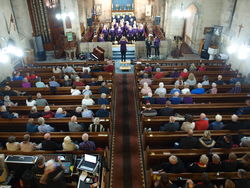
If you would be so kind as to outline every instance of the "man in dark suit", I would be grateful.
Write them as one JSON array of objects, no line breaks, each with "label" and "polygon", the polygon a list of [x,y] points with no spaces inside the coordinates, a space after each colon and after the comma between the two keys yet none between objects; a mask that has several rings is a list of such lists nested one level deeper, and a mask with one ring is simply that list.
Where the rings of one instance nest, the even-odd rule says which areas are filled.
[{"label": "man in dark suit", "polygon": [[174,109],[170,107],[171,103],[170,101],[166,101],[165,107],[159,110],[159,116],[173,116],[174,114]]},{"label": "man in dark suit", "polygon": [[60,144],[59,146],[56,142],[52,141],[51,142],[51,137],[50,133],[46,133],[44,136],[44,139],[41,144],[42,146],[42,148],[40,149],[44,150],[48,150],[52,151],[55,150],[59,150],[61,149]]},{"label": "man in dark suit", "polygon": [[188,132],[188,136],[185,137],[181,139],[179,144],[180,148],[185,149],[197,148],[198,140],[197,138],[193,136],[193,130],[189,130]]}]

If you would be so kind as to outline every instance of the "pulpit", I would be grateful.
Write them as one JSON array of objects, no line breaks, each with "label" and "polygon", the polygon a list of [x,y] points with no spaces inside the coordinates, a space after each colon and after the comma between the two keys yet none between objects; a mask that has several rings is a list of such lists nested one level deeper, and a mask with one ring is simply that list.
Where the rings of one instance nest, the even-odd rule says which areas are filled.
[{"label": "pulpit", "polygon": [[76,59],[76,55],[77,45],[76,37],[75,33],[71,32],[67,32],[69,33],[66,33],[66,37],[64,39],[64,50],[66,54],[66,59],[69,60]]}]

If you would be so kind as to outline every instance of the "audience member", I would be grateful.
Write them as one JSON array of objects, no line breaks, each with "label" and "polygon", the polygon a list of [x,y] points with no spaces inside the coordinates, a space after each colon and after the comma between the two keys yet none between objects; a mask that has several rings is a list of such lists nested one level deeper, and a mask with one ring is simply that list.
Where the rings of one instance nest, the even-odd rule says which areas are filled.
[{"label": "audience member", "polygon": [[207,130],[209,126],[209,122],[207,118],[206,119],[206,114],[205,113],[201,113],[200,116],[200,120],[196,121],[195,124],[195,129],[198,130]]},{"label": "audience member", "polygon": [[45,106],[44,108],[43,117],[46,118],[53,118],[55,114],[55,113],[50,110],[50,106]]},{"label": "audience member", "polygon": [[42,116],[42,113],[38,112],[38,111],[36,106],[33,106],[30,111],[29,115],[27,116],[30,118],[38,118]]},{"label": "audience member", "polygon": [[186,84],[188,84],[190,86],[195,86],[197,82],[194,74],[192,73],[190,73],[187,80],[183,83]]},{"label": "audience member", "polygon": [[245,115],[250,114],[250,100],[249,99],[245,101],[247,106],[245,107],[239,108],[236,113],[236,115],[239,115],[237,116],[241,115]]},{"label": "audience member", "polygon": [[240,146],[243,147],[250,147],[250,137],[247,137],[245,136],[241,138]]},{"label": "audience member", "polygon": [[29,95],[26,100],[26,105],[28,106],[32,106],[30,107],[35,106],[36,106],[36,100],[32,99],[32,97],[33,96]]},{"label": "audience member", "polygon": [[147,103],[143,111],[141,112],[143,116],[150,117],[158,115],[157,114],[157,112],[154,108],[153,110],[150,103]]},{"label": "audience member", "polygon": [[184,87],[181,91],[181,93],[185,95],[186,94],[189,92],[190,94],[189,84],[185,83],[187,84],[184,84]]},{"label": "audience member", "polygon": [[27,78],[24,78],[22,81],[22,87],[25,88],[31,88],[31,84]]},{"label": "audience member", "polygon": [[218,80],[214,82],[218,85],[224,85],[225,84],[223,80],[222,79],[222,75],[218,75],[217,79]]},{"label": "audience member", "polygon": [[167,100],[167,98],[166,98],[164,93],[159,93],[159,97],[156,98],[155,101],[156,104],[165,104]]},{"label": "audience member", "polygon": [[209,129],[212,130],[222,130],[224,126],[223,122],[222,121],[222,116],[219,114],[218,113],[215,117],[215,120],[217,121],[215,121],[210,124],[209,125]]},{"label": "audience member", "polygon": [[180,141],[179,143],[179,147],[182,149],[190,149],[197,148],[198,144],[198,140],[197,138],[193,136],[193,129],[192,131],[191,129],[187,131],[188,135],[188,136],[183,137]]},{"label": "audience member", "polygon": [[46,88],[47,87],[44,82],[42,82],[40,77],[38,77],[37,82],[35,84],[37,88]]},{"label": "audience member", "polygon": [[20,143],[20,145],[21,151],[26,152],[31,152],[35,150],[36,149],[36,145],[34,143],[30,142],[30,136],[29,134],[25,134],[23,138],[23,142]]},{"label": "audience member", "polygon": [[73,151],[77,149],[78,149],[78,145],[74,144],[71,139],[70,136],[66,136],[65,138],[64,136],[64,140],[62,144],[62,147],[64,151]]},{"label": "audience member", "polygon": [[205,71],[206,71],[206,67],[204,63],[202,63],[200,67],[199,66],[198,71],[202,72]]},{"label": "audience member", "polygon": [[165,162],[161,164],[161,169],[162,169],[167,173],[181,173],[185,172],[185,168],[183,162],[174,155],[171,155],[169,158],[169,162]]},{"label": "audience member", "polygon": [[170,116],[169,119],[169,123],[167,123],[160,127],[160,131],[163,131],[174,132],[178,130],[179,130],[180,127],[179,122],[175,122],[176,120],[174,116]]},{"label": "audience member", "polygon": [[4,88],[3,92],[2,90],[3,96],[9,95],[7,96],[17,96],[21,93],[17,91],[12,89],[9,85],[6,85]]},{"label": "audience member", "polygon": [[109,117],[110,113],[107,109],[106,105],[102,104],[104,105],[101,105],[101,107],[95,114],[96,117],[103,118]]},{"label": "audience member", "polygon": [[164,77],[165,75],[163,71],[162,73],[160,68],[156,68],[156,72],[154,76],[155,79],[160,79]]},{"label": "audience member", "polygon": [[159,181],[156,181],[155,185],[153,186],[156,188],[177,188],[177,186],[170,181],[169,178],[165,172],[163,175],[162,173]]},{"label": "audience member", "polygon": [[195,162],[191,164],[190,163],[189,170],[191,172],[197,172],[201,173],[206,171],[207,169],[207,165],[209,161],[209,158],[204,154],[200,156],[200,158],[199,162]]},{"label": "audience member", "polygon": [[13,102],[10,100],[10,96],[6,96],[8,95],[4,96],[4,105],[7,107],[17,106],[18,104]]},{"label": "audience member", "polygon": [[14,76],[12,78],[13,81],[19,81],[23,80],[23,78],[25,77],[21,76],[20,72],[14,72]]},{"label": "audience member", "polygon": [[203,81],[202,84],[201,82],[202,86],[206,86],[210,85],[209,80],[207,75],[204,75],[203,77]]},{"label": "audience member", "polygon": [[217,88],[217,84],[213,82],[211,86],[213,87],[209,90],[210,95],[211,94],[217,94],[218,90]]},{"label": "audience member", "polygon": [[104,132],[105,130],[102,124],[100,124],[100,118],[96,117],[93,119],[93,123],[89,125],[89,131],[92,132]]},{"label": "audience member", "polygon": [[179,77],[178,78],[175,82],[174,85],[177,86],[183,86],[184,84],[183,78],[181,76]]},{"label": "audience member", "polygon": [[98,89],[98,93],[101,94],[102,93],[106,93],[107,95],[110,94],[110,89],[107,87],[106,82],[102,82],[102,84],[100,88]]},{"label": "audience member", "polygon": [[88,105],[86,106],[90,105],[94,105],[95,103],[93,99],[91,99],[89,95],[84,95],[84,98],[82,100],[82,105]]},{"label": "audience member", "polygon": [[231,117],[231,122],[226,123],[224,127],[223,128],[223,129],[230,130],[238,130],[242,128],[242,126],[240,122],[238,121],[239,117],[237,115],[233,114]]},{"label": "audience member", "polygon": [[147,96],[143,96],[143,104],[151,103],[149,104],[155,104],[155,98],[154,98],[152,93],[150,91]]},{"label": "audience member", "polygon": [[171,96],[169,100],[171,101],[171,104],[180,104],[182,102],[182,98],[178,96],[180,95],[180,93],[176,91],[172,97]]},{"label": "audience member", "polygon": [[90,87],[91,86],[87,85],[86,85],[84,90],[83,88],[82,94],[85,95],[92,95],[92,90],[91,92]]},{"label": "audience member", "polygon": [[63,108],[58,108],[55,114],[55,118],[63,118],[67,117],[67,112],[62,109]]},{"label": "audience member", "polygon": [[193,104],[193,99],[190,92],[187,92],[183,98],[182,101],[183,99],[183,104]]},{"label": "audience member", "polygon": [[18,118],[18,114],[14,112],[12,113],[8,112],[6,106],[2,105],[0,108],[0,117],[8,119]]},{"label": "audience member", "polygon": [[79,76],[78,75],[75,79],[75,82],[74,80],[73,85],[78,86],[84,86],[84,83],[81,81]]},{"label": "audience member", "polygon": [[216,147],[224,148],[228,148],[228,149],[233,147],[233,145],[232,136],[229,134],[227,134],[224,136],[217,137],[219,138],[216,140]]},{"label": "audience member", "polygon": [[70,77],[67,75],[65,75],[64,78],[63,82],[63,86],[67,87],[72,85],[72,80],[68,78]]},{"label": "audience member", "polygon": [[145,96],[146,95],[148,95],[148,93],[152,93],[152,91],[150,87],[148,86],[147,82],[144,82],[143,84],[143,88],[141,90],[141,94]]},{"label": "audience member", "polygon": [[[175,69],[171,72],[169,76],[172,78],[179,78],[180,77],[180,73],[178,72],[177,68],[173,68]],[[181,76],[181,78],[182,78],[182,77]]]},{"label": "audience member", "polygon": [[101,96],[101,98],[98,98],[97,103],[97,104],[102,105],[103,104],[108,105],[109,103],[108,99],[106,97],[108,96],[104,93],[102,93]]},{"label": "audience member", "polygon": [[60,150],[61,148],[56,142],[52,141],[51,142],[51,137],[50,133],[46,133],[44,136],[44,139],[41,143],[41,149],[43,150],[47,150],[51,151],[56,150]]},{"label": "audience member", "polygon": [[83,111],[82,107],[76,107],[75,111],[72,112],[72,115],[75,115],[77,117],[82,117],[82,109]]},{"label": "audience member", "polygon": [[93,111],[88,109],[86,105],[83,105],[82,108],[83,108],[82,115],[83,118],[93,118],[94,114]]},{"label": "audience member", "polygon": [[189,114],[186,114],[185,116],[185,120],[182,124],[181,128],[179,128],[183,131],[188,132],[190,130],[194,130],[195,126],[195,123],[193,119],[193,116]]},{"label": "audience member", "polygon": [[237,155],[235,153],[231,152],[230,154],[229,152],[228,159],[229,160],[224,160],[222,163],[222,171],[225,172],[236,172],[238,170],[239,166],[239,162],[237,160]]},{"label": "audience member", "polygon": [[67,64],[66,63],[66,67],[62,67],[64,68],[62,69],[64,73],[69,73],[76,72],[73,67]]},{"label": "audience member", "polygon": [[35,125],[34,123],[34,119],[33,118],[29,118],[27,123],[26,126],[26,131],[30,133],[38,132],[38,125]]},{"label": "audience member", "polygon": [[162,94],[166,95],[167,91],[165,87],[164,89],[164,84],[165,83],[161,82],[160,81],[159,86],[155,91],[155,94],[158,95]]},{"label": "audience member", "polygon": [[80,150],[89,151],[95,151],[96,149],[95,143],[93,141],[89,141],[89,137],[87,133],[84,133],[82,136],[82,141],[84,141],[79,144],[79,148]]},{"label": "audience member", "polygon": [[170,104],[171,106],[171,102],[170,101],[166,101],[165,106],[165,107],[160,109],[158,115],[161,116],[173,116],[174,114],[174,110],[175,109],[171,108]]},{"label": "audience member", "polygon": [[20,150],[20,143],[18,142],[16,142],[16,137],[12,136],[11,135],[8,139],[8,142],[6,143],[6,147],[8,151],[16,151]]},{"label": "audience member", "polygon": [[180,77],[184,78],[182,79],[187,79],[189,75],[189,73],[187,69],[186,68],[184,69],[183,70],[180,74]]},{"label": "audience member", "polygon": [[172,89],[171,89],[170,93],[172,96],[175,92],[179,92],[177,93],[181,94],[181,90],[179,89],[179,85],[174,85],[176,86]]},{"label": "audience member", "polygon": [[48,104],[47,100],[43,98],[42,97],[41,93],[37,93],[36,96],[36,106],[47,106]]},{"label": "audience member", "polygon": [[222,170],[222,165],[220,157],[218,154],[213,154],[212,156],[212,160],[213,161],[209,162],[207,169],[208,172],[221,172]]},{"label": "audience member", "polygon": [[81,95],[81,91],[80,90],[76,88],[76,85],[72,85],[72,86],[70,91],[72,96],[77,96]]},{"label": "audience member", "polygon": [[61,68],[57,66],[56,66],[52,68],[52,72],[55,74],[58,74],[62,72]]},{"label": "audience member", "polygon": [[243,169],[239,169],[237,174],[238,174],[239,179],[234,180],[235,186],[235,188],[241,188],[250,187],[250,181],[248,177],[247,176],[247,171]]},{"label": "audience member", "polygon": [[192,94],[204,94],[205,93],[205,89],[201,87],[203,86],[201,85],[203,84],[199,83],[197,84],[197,88],[192,90],[191,93]]},{"label": "audience member", "polygon": [[245,169],[246,171],[250,171],[250,153],[249,152],[245,154],[241,159],[240,164],[241,168]]},{"label": "audience member", "polygon": [[68,122],[68,128],[70,132],[82,132],[84,129],[84,125],[78,123],[77,121],[77,117],[76,116],[72,116],[70,122]]},{"label": "audience member", "polygon": [[53,76],[50,78],[49,85],[52,89],[53,88],[60,87],[60,85],[56,80],[55,76]]},{"label": "audience member", "polygon": [[241,83],[240,82],[236,82],[235,85],[228,93],[241,93]]},{"label": "audience member", "polygon": [[43,117],[39,117],[38,120],[38,131],[41,132],[45,133],[50,132],[54,132],[54,128],[47,124],[45,124],[45,119]]},{"label": "audience member", "polygon": [[153,80],[149,79],[148,73],[144,73],[143,75],[143,79],[141,79],[139,83],[140,83],[141,86],[142,84],[142,87],[145,82],[149,85],[153,84],[152,83],[152,81]]},{"label": "audience member", "polygon": [[204,137],[199,138],[199,144],[201,148],[205,148],[209,149],[214,147],[216,143],[215,140],[214,141],[211,137],[211,132],[207,130],[205,130],[203,136]]}]

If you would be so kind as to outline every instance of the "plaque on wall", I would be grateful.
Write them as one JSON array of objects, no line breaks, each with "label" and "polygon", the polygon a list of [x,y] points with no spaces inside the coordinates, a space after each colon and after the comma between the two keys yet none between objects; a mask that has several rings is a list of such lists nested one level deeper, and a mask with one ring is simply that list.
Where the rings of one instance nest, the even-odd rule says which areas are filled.
[{"label": "plaque on wall", "polygon": [[73,33],[72,32],[68,32],[66,33],[67,39],[68,42],[73,41]]},{"label": "plaque on wall", "polygon": [[95,11],[97,16],[100,16],[102,13],[102,5],[100,4],[96,4],[95,7]]}]

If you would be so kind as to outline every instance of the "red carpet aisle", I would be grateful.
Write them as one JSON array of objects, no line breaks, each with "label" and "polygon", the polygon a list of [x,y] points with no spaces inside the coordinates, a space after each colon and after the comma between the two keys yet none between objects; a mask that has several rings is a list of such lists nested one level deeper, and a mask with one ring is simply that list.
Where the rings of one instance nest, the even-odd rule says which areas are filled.
[{"label": "red carpet aisle", "polygon": [[134,80],[134,75],[130,74],[117,74],[115,77],[115,85],[117,89],[116,94],[115,114],[115,118],[114,127],[113,154],[111,177],[111,188],[139,188],[143,187],[143,179],[142,166],[140,158],[139,149],[137,128],[136,113],[135,99],[134,92],[135,85]]}]

